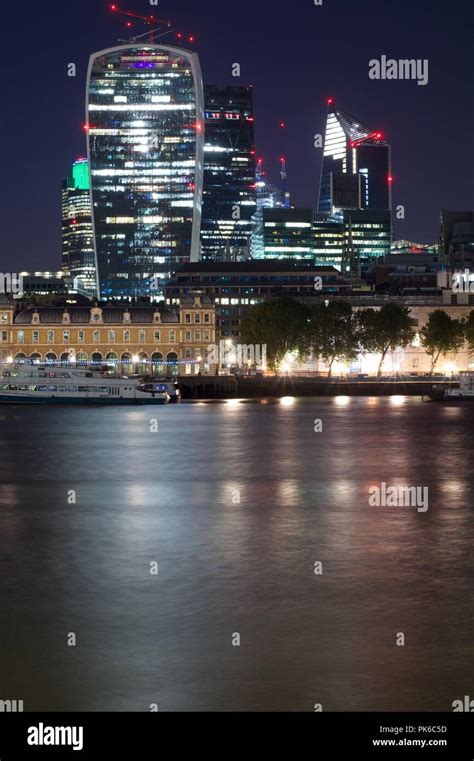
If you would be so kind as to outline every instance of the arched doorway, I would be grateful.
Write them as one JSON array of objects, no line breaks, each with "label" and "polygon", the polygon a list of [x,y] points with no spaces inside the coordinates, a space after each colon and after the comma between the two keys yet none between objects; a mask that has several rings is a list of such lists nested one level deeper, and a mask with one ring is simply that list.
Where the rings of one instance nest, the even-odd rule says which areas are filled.
[{"label": "arched doorway", "polygon": [[40,362],[41,358],[41,354],[37,352],[32,352],[34,353],[30,354],[30,359],[34,361],[36,363]]},{"label": "arched doorway", "polygon": [[52,363],[57,361],[57,355],[53,352],[48,352],[45,356],[45,361],[49,363]]},{"label": "arched doorway", "polygon": [[178,361],[178,356],[176,352],[169,352],[167,355],[167,373],[170,375],[178,375],[178,368],[179,370]]},{"label": "arched doorway", "polygon": [[138,372],[143,375],[147,374],[148,370],[148,365],[147,361],[148,359],[148,355],[144,352],[140,352],[138,356],[139,357],[138,368]]},{"label": "arched doorway", "polygon": [[126,373],[130,373],[131,372],[132,360],[132,354],[129,352],[123,352],[121,356],[121,358],[122,372]]},{"label": "arched doorway", "polygon": [[163,374],[164,370],[163,361],[163,357],[162,353],[158,352],[154,352],[151,356],[151,360],[152,364],[151,367],[151,372],[154,374],[159,375]]},{"label": "arched doorway", "polygon": [[113,352],[108,352],[106,356],[106,360],[107,364],[112,366],[114,367],[116,366],[118,361],[118,357],[117,353]]},{"label": "arched doorway", "polygon": [[88,355],[84,352],[78,352],[76,355],[76,363],[80,365],[86,364],[88,360]]},{"label": "arched doorway", "polygon": [[98,364],[102,363],[102,358],[103,360],[102,354],[99,352],[93,352],[91,356],[91,362],[94,364]]}]

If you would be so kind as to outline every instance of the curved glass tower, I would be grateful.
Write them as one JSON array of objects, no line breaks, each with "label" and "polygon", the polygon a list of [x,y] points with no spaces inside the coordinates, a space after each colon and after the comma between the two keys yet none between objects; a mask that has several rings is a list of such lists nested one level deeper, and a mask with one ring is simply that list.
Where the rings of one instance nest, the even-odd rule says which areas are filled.
[{"label": "curved glass tower", "polygon": [[176,47],[137,43],[112,48],[95,53],[90,58],[87,82],[87,128],[95,250],[99,296],[103,299],[118,298],[159,297],[169,275],[185,263],[199,260],[199,246],[203,177],[204,139],[204,96],[199,60],[196,54]]}]

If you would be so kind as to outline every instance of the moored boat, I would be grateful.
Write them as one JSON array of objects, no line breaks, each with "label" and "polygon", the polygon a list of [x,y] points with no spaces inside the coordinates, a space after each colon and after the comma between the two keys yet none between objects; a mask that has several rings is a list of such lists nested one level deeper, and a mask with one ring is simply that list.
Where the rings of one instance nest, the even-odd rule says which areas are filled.
[{"label": "moored boat", "polygon": [[460,372],[459,388],[447,388],[436,385],[433,386],[430,395],[429,393],[430,398],[436,401],[449,401],[453,402],[464,401],[474,401],[474,372],[470,371]]},{"label": "moored boat", "polygon": [[155,405],[166,404],[171,400],[166,388],[159,388],[147,383],[141,378],[131,378],[113,375],[96,370],[72,367],[59,367],[22,363],[5,368],[0,377],[0,403],[23,404],[132,404],[148,404]]}]

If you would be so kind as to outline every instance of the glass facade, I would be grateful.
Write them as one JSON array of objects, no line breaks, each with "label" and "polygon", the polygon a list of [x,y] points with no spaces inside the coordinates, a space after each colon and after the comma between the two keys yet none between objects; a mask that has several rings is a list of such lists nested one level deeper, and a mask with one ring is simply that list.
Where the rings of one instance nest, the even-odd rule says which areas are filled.
[{"label": "glass facade", "polygon": [[308,209],[288,209],[284,208],[274,209],[263,208],[263,224],[264,258],[270,258],[287,259],[291,258],[300,259],[314,259],[312,222],[313,212]]},{"label": "glass facade", "polygon": [[375,131],[359,122],[353,117],[330,103],[328,109],[322,167],[318,211],[324,213],[331,213],[343,209],[391,209],[391,156],[390,147],[381,132]]},{"label": "glass facade", "polygon": [[61,204],[62,216],[62,269],[80,280],[87,292],[97,294],[96,274],[89,183],[89,174],[88,163],[86,159],[79,159],[72,166],[72,176],[64,180],[62,184]]},{"label": "glass facade", "polygon": [[313,224],[314,248],[315,261],[316,265],[332,265],[344,273],[357,271],[362,259],[375,259],[390,255],[392,235],[390,210],[351,209],[336,212],[332,215],[321,213],[316,213]]},{"label": "glass facade", "polygon": [[88,75],[87,125],[96,256],[100,298],[135,298],[143,296],[160,297],[164,284],[172,272],[188,261],[198,261],[203,178],[204,136],[203,84],[197,55],[179,48],[148,44],[133,44],[101,51],[91,56]]},{"label": "glass facade", "polygon": [[205,133],[204,188],[201,233],[201,253],[203,260],[229,260],[248,255],[251,231],[251,219],[256,207],[254,125],[252,98],[252,88],[246,87],[226,86],[222,87],[206,85],[204,89],[205,97]]}]

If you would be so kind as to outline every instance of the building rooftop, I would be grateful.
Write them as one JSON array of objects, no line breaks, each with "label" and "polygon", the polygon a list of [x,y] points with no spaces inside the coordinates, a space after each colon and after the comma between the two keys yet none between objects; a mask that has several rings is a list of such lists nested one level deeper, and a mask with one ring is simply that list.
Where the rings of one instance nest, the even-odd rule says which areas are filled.
[{"label": "building rooftop", "polygon": [[260,260],[252,260],[241,262],[208,262],[186,263],[172,276],[194,273],[212,273],[216,272],[234,274],[284,272],[295,272],[302,271],[339,273],[337,269],[330,265],[316,265],[311,261],[287,259],[264,259]]}]

